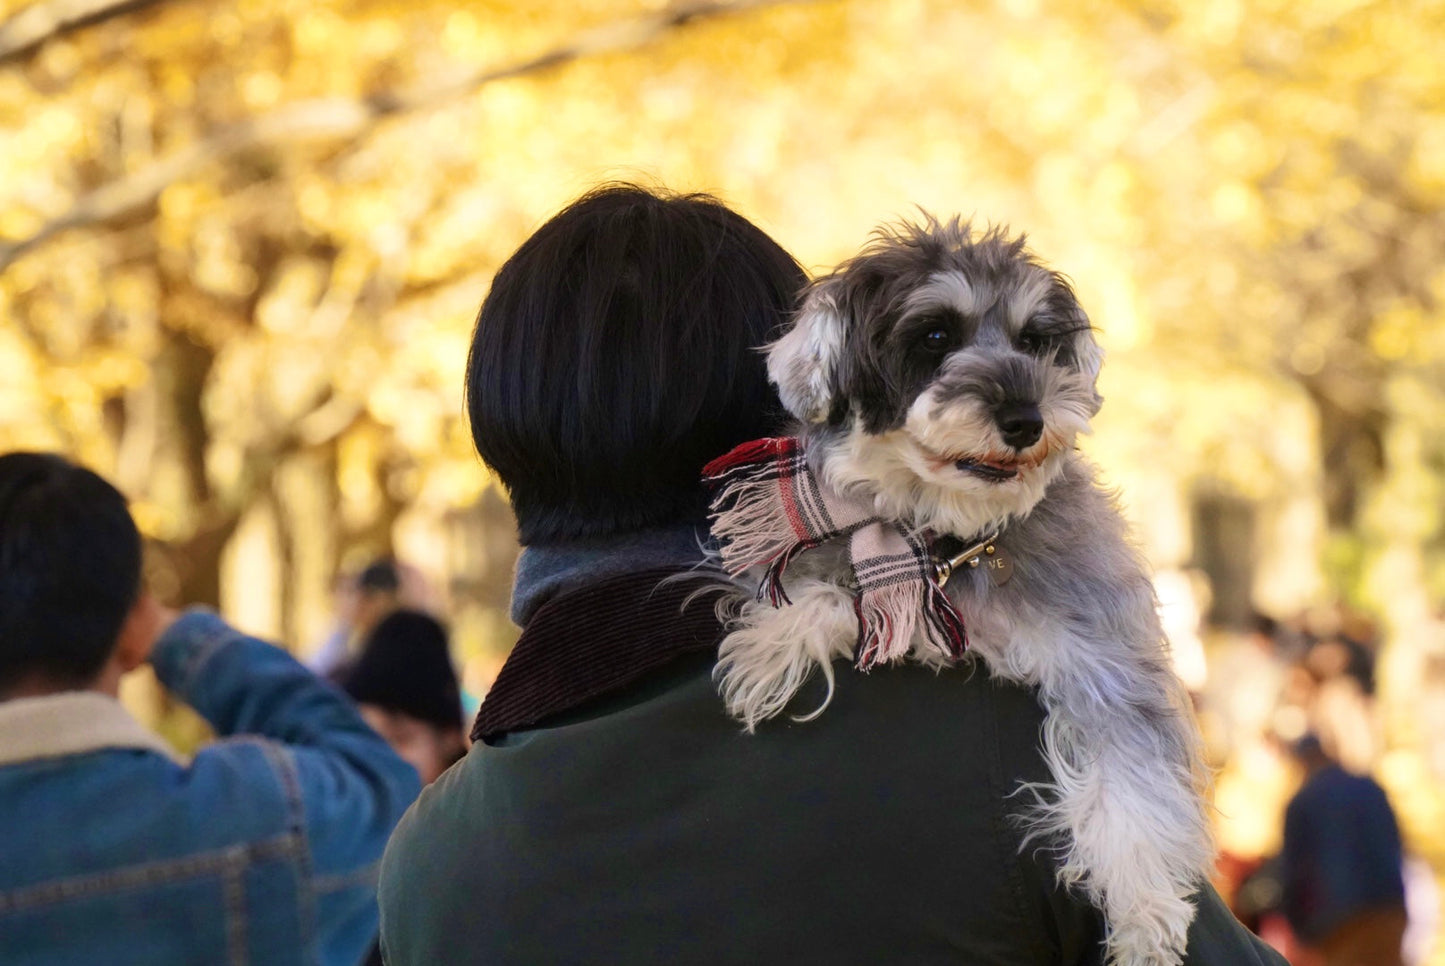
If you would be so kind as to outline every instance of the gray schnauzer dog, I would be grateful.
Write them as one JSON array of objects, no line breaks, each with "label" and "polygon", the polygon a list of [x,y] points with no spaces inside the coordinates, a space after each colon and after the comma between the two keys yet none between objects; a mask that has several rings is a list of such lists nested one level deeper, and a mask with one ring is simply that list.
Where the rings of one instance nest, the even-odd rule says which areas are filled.
[{"label": "gray schnauzer dog", "polygon": [[[999,229],[975,235],[967,223],[926,221],[879,230],[860,254],[811,286],[793,327],[769,349],[768,370],[798,424],[795,451],[768,450],[768,479],[736,480],[713,505],[724,565],[758,594],[733,605],[715,676],[728,708],[749,729],[782,712],[811,673],[822,673],[832,695],[833,661],[847,657],[866,667],[906,660],[942,667],[963,657],[959,632],[992,675],[1035,689],[1047,716],[1041,741],[1053,782],[1024,790],[1020,815],[1032,842],[1058,850],[1060,882],[1083,893],[1106,917],[1108,961],[1115,966],[1162,966],[1181,962],[1194,909],[1190,896],[1208,879],[1214,853],[1205,801],[1206,771],[1186,694],[1171,669],[1150,578],[1114,501],[1073,446],[1102,404],[1095,385],[1103,354],[1068,283]],[[783,516],[791,520],[787,535],[759,533]],[[902,585],[912,596],[888,599]]]}]

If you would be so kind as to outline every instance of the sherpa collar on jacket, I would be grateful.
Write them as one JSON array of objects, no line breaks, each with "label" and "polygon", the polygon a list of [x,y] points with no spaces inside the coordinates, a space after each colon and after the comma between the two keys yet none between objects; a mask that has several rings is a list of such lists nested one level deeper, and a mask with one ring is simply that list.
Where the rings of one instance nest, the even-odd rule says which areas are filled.
[{"label": "sherpa collar on jacket", "polygon": [[12,699],[0,703],[0,766],[86,753],[104,749],[138,749],[152,751],[179,763],[184,761],[166,742],[143,726],[114,698],[94,691],[69,691],[50,695]]},{"label": "sherpa collar on jacket", "polygon": [[717,598],[697,576],[716,582],[721,576],[712,571],[698,576],[683,568],[665,567],[603,579],[582,588],[554,596],[534,612],[483,703],[472,731],[473,740],[484,741],[536,724],[624,686],[684,654],[715,649],[723,635],[714,607]]}]

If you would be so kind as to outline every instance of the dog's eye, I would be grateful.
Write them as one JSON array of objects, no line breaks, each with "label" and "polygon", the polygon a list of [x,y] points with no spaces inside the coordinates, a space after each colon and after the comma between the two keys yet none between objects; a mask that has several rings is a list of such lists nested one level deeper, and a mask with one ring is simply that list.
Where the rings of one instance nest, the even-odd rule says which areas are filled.
[{"label": "dog's eye", "polygon": [[941,352],[946,351],[951,347],[953,339],[952,334],[945,328],[936,328],[927,331],[922,340],[923,347],[932,352]]},{"label": "dog's eye", "polygon": [[1032,355],[1039,355],[1053,347],[1054,341],[1051,337],[1035,330],[1024,330],[1018,337],[1018,346],[1022,351]]},{"label": "dog's eye", "polygon": [[1069,332],[1026,330],[1020,333],[1017,340],[1020,351],[1041,358],[1047,357],[1053,365],[1066,367],[1073,364],[1074,354]]}]

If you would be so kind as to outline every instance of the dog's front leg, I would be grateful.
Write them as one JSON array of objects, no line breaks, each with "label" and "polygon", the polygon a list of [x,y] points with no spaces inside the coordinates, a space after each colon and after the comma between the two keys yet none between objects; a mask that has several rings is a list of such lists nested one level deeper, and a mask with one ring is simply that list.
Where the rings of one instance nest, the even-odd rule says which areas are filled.
[{"label": "dog's front leg", "polygon": [[1101,626],[1069,624],[1026,606],[980,606],[975,598],[965,602],[975,648],[996,675],[1036,688],[1046,714],[1042,746],[1054,781],[1035,790],[1039,800],[1025,815],[1040,842],[1059,847],[1059,879],[1087,895],[1106,915],[1110,966],[1173,966],[1181,961],[1194,908],[1190,897],[1207,879],[1214,853],[1200,782],[1198,743],[1183,690],[1165,662],[1150,602],[1143,596],[1127,611],[1135,624],[1129,641]]},{"label": "dog's front leg", "polygon": [[1049,710],[1044,729],[1044,746],[1054,775],[1055,797],[1035,817],[1069,842],[1060,879],[1081,886],[1104,910],[1108,926],[1109,963],[1113,966],[1172,966],[1182,961],[1188,929],[1195,911],[1189,897],[1204,883],[1212,848],[1187,761],[1183,761],[1173,723],[1160,718],[1161,708],[1096,709],[1081,710],[1056,694],[1043,697]]},{"label": "dog's front leg", "polygon": [[831,699],[833,688],[832,662],[838,658],[851,658],[858,634],[852,592],[828,581],[808,578],[787,587],[792,602],[776,608],[766,601],[748,600],[729,623],[730,631],[721,643],[714,676],[729,713],[740,720],[751,733],[759,722],[780,713],[815,670],[823,672],[829,691],[820,706],[798,720],[808,720],[820,713]]}]

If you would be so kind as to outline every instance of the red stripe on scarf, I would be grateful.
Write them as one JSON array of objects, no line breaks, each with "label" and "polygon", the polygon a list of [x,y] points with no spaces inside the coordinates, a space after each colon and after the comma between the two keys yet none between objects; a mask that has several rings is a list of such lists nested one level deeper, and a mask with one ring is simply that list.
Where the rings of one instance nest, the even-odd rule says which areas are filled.
[{"label": "red stripe on scarf", "polygon": [[770,458],[785,460],[797,449],[798,441],[796,437],[776,437],[759,439],[743,443],[721,456],[714,459],[705,465],[702,471],[704,479],[719,476],[740,465],[762,462]]},{"label": "red stripe on scarf", "polygon": [[[787,516],[790,527],[800,540],[806,540],[809,536],[809,529],[803,517],[797,497],[797,493],[793,485],[781,486],[780,495],[784,511]],[[796,446],[796,439],[792,439],[793,447],[780,449],[776,456],[780,479],[792,479],[792,474],[787,473],[788,463],[792,460]]]}]

